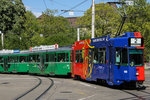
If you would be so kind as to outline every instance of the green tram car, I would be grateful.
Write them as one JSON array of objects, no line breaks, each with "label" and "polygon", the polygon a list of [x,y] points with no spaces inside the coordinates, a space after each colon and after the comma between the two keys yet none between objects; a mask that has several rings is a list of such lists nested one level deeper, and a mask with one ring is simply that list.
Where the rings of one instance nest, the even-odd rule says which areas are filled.
[{"label": "green tram car", "polygon": [[1,53],[0,56],[0,72],[7,73],[29,73],[34,74],[51,75],[71,75],[71,48],[69,47],[61,47],[61,48],[45,50],[38,51],[34,51],[30,52],[31,51],[26,52],[16,53]]}]

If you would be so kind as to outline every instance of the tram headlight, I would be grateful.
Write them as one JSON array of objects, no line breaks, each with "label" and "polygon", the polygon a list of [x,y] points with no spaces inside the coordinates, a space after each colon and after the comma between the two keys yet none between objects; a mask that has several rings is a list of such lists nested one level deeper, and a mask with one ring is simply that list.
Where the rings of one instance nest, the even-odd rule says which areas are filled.
[{"label": "tram headlight", "polygon": [[136,76],[140,75],[138,74],[140,73],[136,73]]}]

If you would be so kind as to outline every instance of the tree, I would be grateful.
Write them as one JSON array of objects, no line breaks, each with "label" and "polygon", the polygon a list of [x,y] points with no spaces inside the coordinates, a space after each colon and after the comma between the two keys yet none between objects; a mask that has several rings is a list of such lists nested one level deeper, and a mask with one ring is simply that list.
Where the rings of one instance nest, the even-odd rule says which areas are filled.
[{"label": "tree", "polygon": [[150,53],[149,48],[150,50],[150,27],[149,29],[150,25],[150,4],[146,2],[148,1],[146,0],[134,0],[134,5],[132,6],[128,6],[126,7],[127,15],[128,17],[126,22],[123,28],[122,33],[127,32],[141,32],[142,36],[144,37],[145,43],[145,51],[146,61],[148,60],[146,59],[150,57]]},{"label": "tree", "polygon": [[10,49],[18,47],[19,49],[18,43],[14,41],[16,41],[17,40],[18,42],[18,38],[21,33],[22,32],[24,28],[23,26],[25,18],[25,8],[22,2],[22,0],[1,0],[0,3],[0,32],[1,30],[3,34],[4,32],[4,48],[6,49]]},{"label": "tree", "polygon": [[[96,37],[110,34],[115,34],[117,29],[118,23],[118,19],[120,18],[119,13],[118,15],[116,11],[115,13],[115,9],[110,5],[105,3],[99,3],[101,4],[96,4],[95,7],[95,13],[96,11],[95,18],[95,35]],[[83,17],[79,18],[77,24],[78,24],[78,28],[79,27],[87,28],[89,31],[87,35],[90,36],[91,30],[90,32],[91,28],[91,20],[92,14],[91,16],[92,9],[90,9],[92,8],[88,9],[85,13]]]},{"label": "tree", "polygon": [[43,38],[45,38],[43,43],[41,44],[50,45],[48,44],[53,44],[57,43],[62,46],[66,45],[71,44],[74,42],[75,36],[76,35],[74,35],[76,31],[74,30],[76,29],[72,28],[66,18],[65,18],[61,16],[54,16],[55,13],[57,13],[57,10],[51,11],[53,10],[48,9],[44,12],[43,13],[41,18],[39,18],[40,27],[40,31],[39,29],[40,34],[43,34]]},{"label": "tree", "polygon": [[[40,26],[39,28],[40,24],[38,22],[36,17],[32,12],[28,11],[25,13],[25,15],[26,19],[23,26],[24,26],[24,33],[23,31],[21,35],[22,39],[23,40],[21,40],[23,45],[22,46],[23,49],[27,49],[32,46],[36,46],[37,44],[34,43],[35,41],[33,38],[35,35],[37,40],[38,41],[42,41],[39,39],[40,37]],[[37,36],[39,36],[39,38],[38,37]],[[39,42],[38,43],[39,46]]]},{"label": "tree", "polygon": [[5,34],[9,31],[13,29],[15,33],[16,31],[19,35],[18,30],[22,29],[23,24],[24,20],[25,7],[24,6],[22,2],[22,0],[1,0],[0,3],[0,30]]}]

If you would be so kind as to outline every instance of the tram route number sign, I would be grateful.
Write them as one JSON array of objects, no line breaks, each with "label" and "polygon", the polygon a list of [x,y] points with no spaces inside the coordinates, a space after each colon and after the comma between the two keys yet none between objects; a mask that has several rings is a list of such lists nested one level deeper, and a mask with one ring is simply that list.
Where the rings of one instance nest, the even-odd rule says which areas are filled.
[{"label": "tram route number sign", "polygon": [[142,47],[142,43],[143,45],[142,40],[141,38],[130,38],[129,42],[129,46],[132,47]]}]

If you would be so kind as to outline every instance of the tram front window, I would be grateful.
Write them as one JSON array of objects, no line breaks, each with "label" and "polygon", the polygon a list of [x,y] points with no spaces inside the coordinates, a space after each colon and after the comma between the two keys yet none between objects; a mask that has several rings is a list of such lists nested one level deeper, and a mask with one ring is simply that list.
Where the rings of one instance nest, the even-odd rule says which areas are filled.
[{"label": "tram front window", "polygon": [[143,50],[140,50],[132,49],[130,50],[129,51],[129,59],[130,65],[131,67],[136,66],[143,66]]}]

